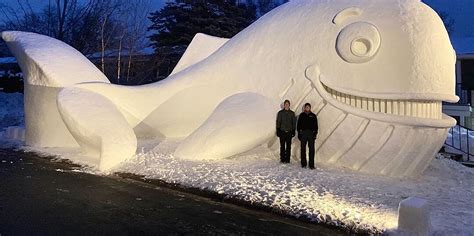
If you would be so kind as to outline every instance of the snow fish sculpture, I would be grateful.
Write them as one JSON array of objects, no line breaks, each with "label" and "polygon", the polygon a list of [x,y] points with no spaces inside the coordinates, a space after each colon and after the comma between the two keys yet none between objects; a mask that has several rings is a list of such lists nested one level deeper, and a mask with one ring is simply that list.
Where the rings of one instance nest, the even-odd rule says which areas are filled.
[{"label": "snow fish sculpture", "polygon": [[35,146],[81,146],[86,152],[100,157],[100,169],[106,171],[135,154],[138,136],[183,138],[175,152],[176,157],[198,160],[226,158],[264,144],[270,145],[275,136],[275,116],[281,100],[290,99],[296,111],[306,102],[310,102],[318,116],[320,129],[317,141],[316,164],[333,165],[367,173],[394,176],[416,176],[426,168],[445,140],[448,130],[456,121],[442,113],[442,101],[455,102],[459,99],[454,93],[455,55],[442,21],[434,11],[418,0],[350,0],[322,1],[292,1],[270,12],[231,39],[222,39],[200,34],[196,35],[173,73],[165,80],[147,85],[130,87],[110,84],[102,73],[82,55],[64,43],[38,34],[19,32],[3,32],[2,36],[18,60],[25,75],[26,143]]}]

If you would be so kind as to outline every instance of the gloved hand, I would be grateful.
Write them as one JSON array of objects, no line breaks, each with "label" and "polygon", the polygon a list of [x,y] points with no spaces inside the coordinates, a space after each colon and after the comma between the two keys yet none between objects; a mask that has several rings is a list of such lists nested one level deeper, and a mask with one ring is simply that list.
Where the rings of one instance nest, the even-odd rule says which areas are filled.
[{"label": "gloved hand", "polygon": [[298,140],[300,140],[301,142],[302,137],[301,132],[298,132]]},{"label": "gloved hand", "polygon": [[315,139],[316,139],[317,135],[317,132],[313,132],[313,134],[312,138]]},{"label": "gloved hand", "polygon": [[282,132],[281,129],[277,128],[276,131],[276,135],[279,137],[281,137]]}]

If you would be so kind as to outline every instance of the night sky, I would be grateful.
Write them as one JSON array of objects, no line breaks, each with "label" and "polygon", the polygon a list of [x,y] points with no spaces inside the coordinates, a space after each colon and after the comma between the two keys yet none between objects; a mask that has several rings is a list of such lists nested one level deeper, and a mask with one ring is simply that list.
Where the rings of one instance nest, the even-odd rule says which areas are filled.
[{"label": "night sky", "polygon": [[[48,0],[29,0],[29,1],[34,8],[40,9],[44,6],[48,4]],[[0,1],[2,4],[6,4],[13,7],[18,6],[17,2],[19,1],[17,0],[0,0]],[[159,9],[160,8],[165,4],[166,0],[153,0],[153,4],[155,8]],[[87,2],[87,0],[78,0],[79,3],[83,3]],[[20,1],[24,2],[27,0],[21,0]],[[54,0],[51,0],[51,2],[54,2]]]},{"label": "night sky", "polygon": [[[19,0],[23,2],[29,1],[33,9],[37,9],[40,10],[48,4],[49,0]],[[152,0],[152,10],[151,8],[149,12],[161,9],[167,1],[168,0]],[[0,6],[3,4],[15,8],[19,7],[18,0],[0,0]],[[78,0],[79,3],[84,3],[88,2],[88,0]],[[4,16],[0,14],[0,23],[3,19],[4,21]],[[55,0],[50,0],[53,4]]]},{"label": "night sky", "polygon": [[447,13],[450,18],[454,19],[454,28],[452,34],[456,37],[474,37],[474,27],[472,27],[472,22],[474,22],[474,0],[424,0],[424,2],[429,5],[434,9],[438,11],[442,11]]},{"label": "night sky", "polygon": [[[474,27],[472,27],[471,22],[474,22],[474,0],[424,0],[425,4],[426,3],[436,10],[446,12],[455,22],[454,29],[451,36],[462,37],[474,37]],[[40,9],[45,6],[48,2],[48,0],[28,0],[35,9]],[[167,0],[153,0],[153,9],[149,9],[152,11],[160,9],[164,5]],[[0,4],[6,4],[13,7],[18,7],[17,0],[0,0]],[[80,2],[87,2],[87,0],[77,0]],[[3,20],[3,16],[0,14],[0,21]],[[22,1],[27,1],[25,0],[19,0]]]}]

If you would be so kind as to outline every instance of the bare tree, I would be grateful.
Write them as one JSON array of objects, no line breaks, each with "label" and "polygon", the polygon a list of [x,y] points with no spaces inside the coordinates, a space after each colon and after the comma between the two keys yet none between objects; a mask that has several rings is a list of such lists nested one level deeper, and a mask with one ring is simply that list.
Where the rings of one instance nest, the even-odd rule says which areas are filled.
[{"label": "bare tree", "polygon": [[42,24],[42,20],[38,13],[34,12],[29,1],[27,0],[17,0],[18,8],[14,8],[5,4],[0,4],[0,12],[3,16],[4,19],[3,24],[6,28],[26,30],[36,32],[40,32],[44,30],[44,26]]},{"label": "bare tree", "polygon": [[[146,47],[149,42],[146,36],[149,21],[147,17],[150,10],[152,1],[150,0],[136,0],[132,2],[121,2],[120,6],[114,13],[116,31],[116,35],[113,36],[118,43],[117,48],[117,59],[116,63],[117,67],[116,74],[117,83],[122,83],[124,76],[126,84],[130,82],[131,71],[134,64],[134,59],[137,54],[137,52]],[[112,44],[108,49],[115,51]],[[104,64],[104,60],[102,60],[102,64]],[[123,66],[126,62],[126,67]]]},{"label": "bare tree", "polygon": [[122,0],[101,0],[103,1],[97,0],[102,4],[101,8],[103,9],[101,17],[99,17],[99,22],[101,22],[100,27],[100,39],[101,65],[101,69],[105,74],[105,60],[106,52],[109,48],[110,45],[115,37],[117,33],[116,29],[117,24],[112,23],[117,17],[117,15],[121,14]]},{"label": "bare tree", "polygon": [[130,7],[127,11],[127,16],[126,21],[128,25],[127,27],[128,31],[128,38],[127,42],[128,54],[127,74],[126,79],[127,83],[129,82],[131,70],[133,63],[133,55],[137,53],[138,50],[144,49],[148,44],[147,33],[148,23],[149,25],[148,15],[152,4],[151,0],[136,0]]},{"label": "bare tree", "polygon": [[122,68],[122,53],[123,43],[126,33],[126,29],[125,27],[120,31],[122,32],[119,38],[119,43],[117,61],[117,84],[120,84],[121,80]]},{"label": "bare tree", "polygon": [[[129,82],[133,69],[135,56],[139,51],[148,46],[147,29],[149,22],[147,17],[150,11],[153,0],[89,0],[85,1],[71,0],[49,0],[44,2],[44,8],[40,10],[31,8],[30,0],[17,0],[18,10],[0,2],[0,14],[4,20],[0,24],[4,30],[17,30],[34,32],[54,37],[67,43],[85,54],[96,58],[98,66],[113,82],[114,78],[118,83]],[[109,62],[116,62],[110,66]],[[116,65],[118,70],[113,70]]]},{"label": "bare tree", "polygon": [[56,8],[58,19],[58,25],[57,36],[56,36],[59,40],[63,40],[64,38],[64,29],[67,13],[68,13],[68,9],[69,3],[72,3],[68,0],[56,0]]},{"label": "bare tree", "polygon": [[80,7],[77,0],[50,0],[47,2],[42,10],[33,10],[29,0],[16,0],[20,10],[18,10],[4,4],[0,6],[0,14],[2,14],[4,19],[2,23],[7,28],[11,30],[20,30],[41,33],[68,42],[73,38],[72,32],[76,24],[80,23],[80,16],[85,8]]}]

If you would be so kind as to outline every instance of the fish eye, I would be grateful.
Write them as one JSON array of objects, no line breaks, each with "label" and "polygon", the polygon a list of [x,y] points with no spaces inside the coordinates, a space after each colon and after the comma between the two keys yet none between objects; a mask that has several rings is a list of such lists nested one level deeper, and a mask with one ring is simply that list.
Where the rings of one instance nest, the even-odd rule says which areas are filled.
[{"label": "fish eye", "polygon": [[365,22],[355,22],[343,28],[340,32],[337,37],[336,44],[336,48],[337,52],[342,59],[347,62],[352,63],[364,63],[369,61],[374,58],[380,48],[381,40],[380,34],[377,28],[372,24]]}]

